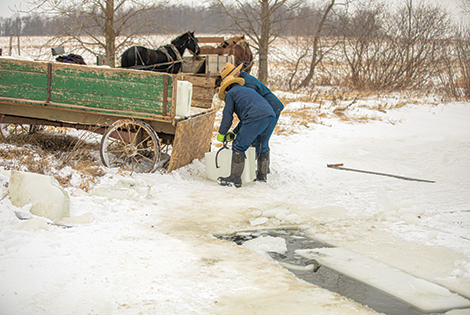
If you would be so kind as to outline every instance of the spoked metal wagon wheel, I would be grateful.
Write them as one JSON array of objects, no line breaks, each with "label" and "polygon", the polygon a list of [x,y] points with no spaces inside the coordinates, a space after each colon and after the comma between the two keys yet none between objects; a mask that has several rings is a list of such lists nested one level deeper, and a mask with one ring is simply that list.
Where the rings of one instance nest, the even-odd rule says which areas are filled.
[{"label": "spoked metal wagon wheel", "polygon": [[0,124],[0,135],[3,139],[7,139],[8,137],[23,134],[32,133],[38,130],[40,126],[31,125],[27,125],[15,124],[3,123],[5,124]]},{"label": "spoked metal wagon wheel", "polygon": [[155,171],[161,158],[161,150],[159,138],[153,129],[145,122],[138,120],[130,120],[126,119],[116,121],[106,132],[102,138],[100,154],[103,164],[108,167],[119,167],[124,170],[148,173]]}]

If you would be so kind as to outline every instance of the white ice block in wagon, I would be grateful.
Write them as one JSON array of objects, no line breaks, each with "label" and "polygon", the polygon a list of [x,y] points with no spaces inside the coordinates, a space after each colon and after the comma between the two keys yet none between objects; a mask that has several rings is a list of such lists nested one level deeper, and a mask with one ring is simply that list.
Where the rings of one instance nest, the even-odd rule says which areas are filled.
[{"label": "white ice block in wagon", "polygon": [[191,103],[192,99],[193,87],[192,83],[188,81],[177,81],[177,85],[176,108],[176,113],[175,111],[176,116],[185,117],[191,116],[190,115]]}]

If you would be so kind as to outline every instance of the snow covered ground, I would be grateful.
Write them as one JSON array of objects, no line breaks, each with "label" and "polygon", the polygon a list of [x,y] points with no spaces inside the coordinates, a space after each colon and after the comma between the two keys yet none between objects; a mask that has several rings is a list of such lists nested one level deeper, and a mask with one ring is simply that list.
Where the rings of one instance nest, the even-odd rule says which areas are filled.
[{"label": "snow covered ground", "polygon": [[[20,209],[12,205],[8,196],[0,201],[0,314],[363,314],[377,314],[373,310],[341,296],[300,280],[275,261],[247,248],[214,237],[214,233],[231,233],[239,230],[292,225],[302,227],[315,239],[443,287],[470,299],[470,103],[458,103],[409,105],[384,112],[364,110],[360,102],[343,113],[350,117],[366,113],[381,118],[365,123],[337,119],[332,116],[319,116],[320,123],[308,123],[298,127],[289,115],[281,116],[280,126],[296,129],[288,135],[274,135],[271,141],[271,172],[266,183],[252,182],[239,189],[220,186],[206,178],[204,159],[167,174],[121,174],[111,169],[88,194],[76,187],[67,188],[70,198],[70,214],[79,222],[68,228],[45,224],[43,219],[19,220],[15,212],[25,214],[29,206]],[[426,183],[326,168],[329,163],[343,163],[347,167],[437,181]],[[0,169],[0,194],[4,197],[11,172]],[[292,102],[285,109],[313,106],[307,103]],[[270,209],[285,209],[283,215],[276,217],[268,214]],[[421,287],[423,295],[443,294],[441,289],[430,293]],[[448,314],[470,314],[469,309]],[[382,278],[384,287],[393,279]]]}]

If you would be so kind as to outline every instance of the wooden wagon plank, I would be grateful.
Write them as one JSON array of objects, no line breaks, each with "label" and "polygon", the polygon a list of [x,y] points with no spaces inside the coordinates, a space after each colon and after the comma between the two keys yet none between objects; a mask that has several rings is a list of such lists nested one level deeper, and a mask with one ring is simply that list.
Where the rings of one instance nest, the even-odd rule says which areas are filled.
[{"label": "wooden wagon plank", "polygon": [[[9,104],[0,98],[1,111],[2,115],[18,116],[18,106],[21,106],[21,113],[22,117],[28,117],[42,120],[50,122],[43,125],[58,125],[54,122],[62,122],[70,124],[78,124],[94,126],[101,126],[106,127],[123,118],[123,113],[111,113],[85,111],[80,108],[75,109],[71,108],[61,108],[49,106],[42,106],[35,104],[25,102],[21,103],[13,103]],[[152,116],[148,116],[133,116],[132,118],[143,120],[152,126],[156,132],[175,135],[176,129],[171,118],[167,118]]]},{"label": "wooden wagon plank", "polygon": [[225,50],[225,48],[215,48],[209,47],[207,48],[204,47],[200,48],[200,54],[203,55],[223,55]]},{"label": "wooden wagon plank", "polygon": [[[0,83],[0,95],[6,97],[11,97],[29,99],[39,101],[45,101],[47,92],[46,91],[46,85],[42,88],[35,87],[26,85],[22,85],[10,84],[4,85]],[[3,81],[0,75],[0,81]]]},{"label": "wooden wagon plank", "polygon": [[193,85],[193,91],[192,106],[204,108],[210,108],[212,105],[212,100],[214,95],[216,91],[216,87],[215,83],[216,79],[215,77],[210,77],[191,75],[193,76],[183,75],[181,79],[191,82]]},{"label": "wooden wagon plank", "polygon": [[[76,66],[66,66],[54,64],[52,79],[52,85],[53,87],[51,101],[55,102],[75,104],[97,108],[123,110],[127,110],[139,113],[147,113],[164,114],[164,105],[167,103],[166,113],[171,105],[163,96],[166,82],[172,82],[172,77],[167,74],[159,74],[140,71],[122,71],[119,69],[108,69],[104,72],[98,71],[84,67]],[[172,93],[171,85],[167,90],[167,95],[171,97]]]},{"label": "wooden wagon plank", "polygon": [[161,77],[158,81],[153,84],[150,84],[146,82],[133,83],[120,82],[105,80],[97,78],[86,78],[78,76],[61,76],[54,73],[52,78],[53,90],[70,90],[78,93],[117,96],[124,98],[132,98],[146,100],[162,99],[162,95],[165,77]]},{"label": "wooden wagon plank", "polygon": [[188,164],[195,159],[200,159],[204,157],[206,152],[210,151],[210,145],[212,137],[212,133],[216,112],[214,109],[205,114],[181,121],[177,122],[175,138],[173,144],[172,152],[170,162],[168,168],[168,172]]},{"label": "wooden wagon plank", "polygon": [[224,38],[223,36],[215,36],[211,37],[197,37],[199,44],[206,43],[223,43],[225,39]]},{"label": "wooden wagon plank", "polygon": [[12,70],[14,71],[31,72],[47,74],[47,62],[41,62],[25,60],[14,59],[10,58],[0,57],[0,69],[7,70],[11,71]]},{"label": "wooden wagon plank", "polygon": [[7,97],[15,97],[36,100],[46,100],[47,78],[47,65],[43,63],[37,63],[28,61],[0,58],[0,95]]},{"label": "wooden wagon plank", "polygon": [[132,70],[120,68],[110,68],[95,66],[87,66],[54,62],[54,71],[56,75],[65,76],[76,76],[78,73],[80,77],[86,78],[103,79],[101,80],[131,83],[139,83],[146,82],[149,84],[154,84],[159,81],[162,77],[171,75],[163,73],[136,70]]},{"label": "wooden wagon plank", "polygon": [[55,89],[52,91],[51,102],[74,105],[79,105],[90,108],[94,110],[100,109],[104,109],[120,111],[129,111],[137,114],[142,113],[163,114],[162,107],[162,100],[146,100],[131,98],[125,98],[117,96],[94,94],[85,94],[73,91],[59,90]]}]

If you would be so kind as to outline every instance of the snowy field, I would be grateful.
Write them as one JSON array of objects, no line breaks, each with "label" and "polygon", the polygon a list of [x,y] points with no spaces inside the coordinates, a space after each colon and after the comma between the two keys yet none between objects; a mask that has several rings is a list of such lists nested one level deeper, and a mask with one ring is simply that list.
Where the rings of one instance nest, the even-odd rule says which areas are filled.
[{"label": "snowy field", "polygon": [[[74,219],[70,228],[47,224],[45,218],[33,217],[29,220],[19,220],[18,215],[27,216],[30,205],[20,208],[14,207],[6,193],[11,171],[0,169],[0,221],[0,314],[314,314],[377,314],[373,310],[341,296],[300,280],[277,262],[256,251],[218,239],[214,235],[250,229],[296,226],[303,228],[312,238],[334,246],[343,253],[334,260],[342,267],[350,266],[352,275],[379,264],[414,278],[398,284],[420,298],[437,299],[457,293],[470,300],[470,104],[429,102],[383,111],[370,110],[378,100],[367,100],[350,107],[343,113],[348,117],[368,115],[377,119],[362,123],[338,118],[333,115],[318,115],[317,123],[297,124],[290,115],[281,115],[280,126],[289,131],[273,136],[271,142],[271,172],[266,183],[252,182],[239,189],[220,186],[206,178],[204,159],[167,174],[122,174],[110,169],[88,193],[79,189],[78,184],[65,188],[70,196],[70,214]],[[347,167],[436,181],[428,183],[326,168],[329,163],[343,163]],[[290,102],[285,110],[313,107],[310,103]],[[379,284],[385,288],[394,282],[393,274],[384,274]],[[367,262],[354,269],[354,256]],[[470,314],[468,308],[447,314]],[[69,169],[71,177],[80,175]],[[276,250],[265,244],[264,249]]]}]

